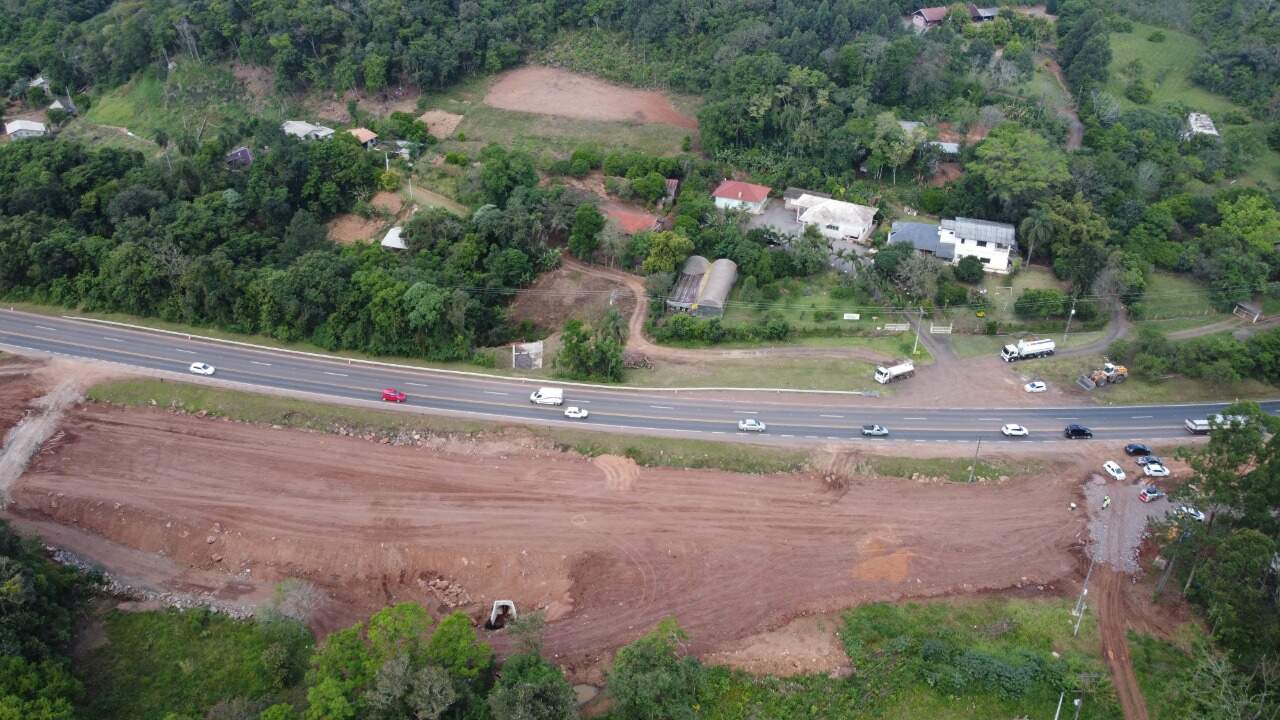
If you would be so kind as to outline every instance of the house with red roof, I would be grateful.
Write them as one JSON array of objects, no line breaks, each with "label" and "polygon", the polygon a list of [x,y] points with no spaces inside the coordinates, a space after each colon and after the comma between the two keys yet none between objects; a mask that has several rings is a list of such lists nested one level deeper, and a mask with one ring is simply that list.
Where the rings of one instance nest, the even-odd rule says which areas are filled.
[{"label": "house with red roof", "polygon": [[945,19],[948,13],[948,7],[944,6],[922,8],[915,11],[912,15],[911,19],[912,23],[917,29],[922,30],[940,25]]},{"label": "house with red roof", "polygon": [[713,192],[714,201],[717,207],[724,210],[742,210],[754,215],[762,213],[768,201],[770,187],[732,180],[724,180]]}]

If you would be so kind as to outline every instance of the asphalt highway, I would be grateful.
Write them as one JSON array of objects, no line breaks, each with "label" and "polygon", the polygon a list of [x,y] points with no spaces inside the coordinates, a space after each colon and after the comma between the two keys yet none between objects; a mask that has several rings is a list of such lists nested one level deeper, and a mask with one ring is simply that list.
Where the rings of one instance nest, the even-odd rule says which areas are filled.
[{"label": "asphalt highway", "polygon": [[[833,440],[862,441],[861,425],[877,423],[890,429],[886,440],[921,442],[1020,442],[1063,441],[1063,426],[1074,422],[1090,427],[1098,439],[1143,440],[1186,437],[1183,420],[1217,413],[1226,403],[1105,407],[1098,406],[999,408],[888,408],[856,396],[758,391],[716,392],[590,388],[541,379],[473,377],[439,371],[371,364],[219,342],[79,320],[0,310],[0,347],[92,359],[155,370],[187,373],[192,361],[214,365],[217,379],[255,386],[351,399],[378,400],[384,387],[395,387],[408,394],[407,409],[456,413],[528,423],[561,423],[688,435],[708,439],[737,435],[737,420],[754,418],[768,424],[768,432],[754,439],[776,443],[808,443]],[[564,387],[565,407],[577,405],[590,411],[590,419],[575,422],[563,418],[563,407],[537,406],[529,402],[529,394],[541,385]],[[1028,427],[1029,437],[1012,439],[1001,436],[1000,427],[1009,422]],[[1267,412],[1280,412],[1280,400],[1262,403]],[[205,379],[189,374],[191,383]]]}]

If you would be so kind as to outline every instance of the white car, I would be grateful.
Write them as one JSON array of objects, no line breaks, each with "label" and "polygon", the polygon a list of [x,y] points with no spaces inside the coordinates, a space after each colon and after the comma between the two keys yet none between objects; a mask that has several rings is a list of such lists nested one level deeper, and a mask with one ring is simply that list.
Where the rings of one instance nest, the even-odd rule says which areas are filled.
[{"label": "white car", "polygon": [[1161,464],[1157,463],[1149,463],[1142,466],[1144,475],[1148,477],[1169,477],[1171,474],[1167,468]]},{"label": "white car", "polygon": [[213,366],[203,362],[193,362],[189,367],[189,372],[199,375],[207,376],[211,376],[215,374],[215,369]]},{"label": "white car", "polygon": [[863,425],[861,431],[863,436],[874,437],[883,437],[888,435],[889,433],[888,429],[877,424],[871,425]]},{"label": "white car", "polygon": [[1203,512],[1188,505],[1182,505],[1175,510],[1178,517],[1187,517],[1202,523],[1205,521],[1205,516]]},{"label": "white car", "polygon": [[753,418],[748,418],[738,421],[738,430],[745,432],[765,432],[767,428],[766,424]]},{"label": "white car", "polygon": [[1007,437],[1025,437],[1029,435],[1029,431],[1023,426],[1016,424],[1007,424],[1002,426],[1001,431],[1002,434]]},{"label": "white car", "polygon": [[589,414],[588,410],[574,406],[570,406],[564,412],[564,417],[571,419],[584,419],[588,418]]},{"label": "white car", "polygon": [[1125,481],[1126,475],[1122,468],[1115,461],[1107,461],[1102,465],[1104,472],[1105,472],[1116,481]]},{"label": "white car", "polygon": [[1028,393],[1039,393],[1047,391],[1047,383],[1040,381],[1034,381],[1026,384],[1024,387],[1024,391]]}]

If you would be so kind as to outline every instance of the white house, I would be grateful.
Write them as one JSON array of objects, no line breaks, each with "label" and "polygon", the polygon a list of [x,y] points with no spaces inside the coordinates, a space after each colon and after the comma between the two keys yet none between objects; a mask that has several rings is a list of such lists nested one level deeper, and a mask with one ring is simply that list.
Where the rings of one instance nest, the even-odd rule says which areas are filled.
[{"label": "white house", "polygon": [[743,210],[751,214],[760,214],[767,203],[770,190],[769,187],[739,181],[725,180],[713,191],[713,195],[716,207],[725,210]]},{"label": "white house", "polygon": [[27,120],[13,120],[5,124],[5,132],[14,140],[43,136],[47,134],[47,128],[43,123]]},{"label": "white house", "polygon": [[904,242],[912,244],[915,249],[955,264],[966,257],[976,257],[983,265],[984,271],[1002,274],[1008,273],[1011,267],[1011,256],[1016,250],[1015,228],[1008,224],[964,218],[957,218],[953,220],[943,220],[939,226],[912,222],[894,222],[889,237],[889,243]]},{"label": "white house", "polygon": [[317,125],[305,121],[289,120],[282,123],[281,129],[286,135],[290,135],[305,140],[324,140],[334,135],[334,130],[325,126]]},{"label": "white house", "polygon": [[875,208],[837,200],[812,194],[802,194],[797,198],[787,201],[787,206],[795,210],[797,222],[806,227],[814,226],[822,236],[836,241],[849,240],[864,242],[868,239],[874,226]]},{"label": "white house", "polygon": [[37,76],[28,83],[28,88],[38,88],[47,93],[50,92],[50,83],[42,74]]}]

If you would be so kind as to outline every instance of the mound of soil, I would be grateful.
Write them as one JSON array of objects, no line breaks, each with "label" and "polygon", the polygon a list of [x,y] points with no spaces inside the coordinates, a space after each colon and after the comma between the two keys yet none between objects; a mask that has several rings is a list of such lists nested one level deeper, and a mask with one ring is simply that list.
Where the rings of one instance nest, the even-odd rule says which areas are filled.
[{"label": "mound of soil", "polygon": [[561,69],[541,66],[526,66],[503,74],[493,83],[484,99],[485,104],[506,110],[600,121],[631,122],[643,124],[659,123],[696,130],[697,120],[675,109],[670,99],[660,92],[622,87],[588,76]]},{"label": "mound of soil", "polygon": [[563,265],[539,276],[531,287],[519,293],[509,309],[511,322],[518,323],[526,320],[544,329],[559,330],[570,319],[576,318],[591,322],[603,317],[612,303],[625,318],[631,316],[635,303],[635,297],[626,287],[606,277],[585,273],[575,267]]}]

